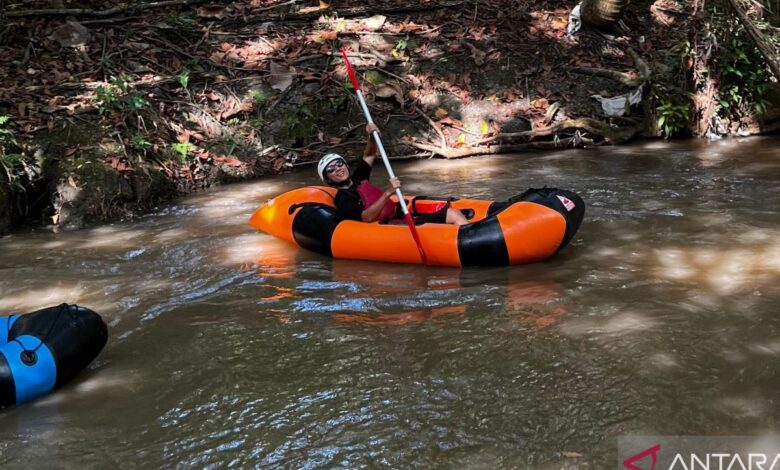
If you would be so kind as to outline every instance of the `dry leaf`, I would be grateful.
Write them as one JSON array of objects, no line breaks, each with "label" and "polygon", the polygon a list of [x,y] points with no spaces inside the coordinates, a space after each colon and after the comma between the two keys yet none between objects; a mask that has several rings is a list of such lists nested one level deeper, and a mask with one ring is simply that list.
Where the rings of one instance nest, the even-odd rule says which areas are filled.
[{"label": "dry leaf", "polygon": [[479,124],[480,126],[480,131],[482,134],[483,135],[487,135],[489,132],[489,127],[487,122],[483,119],[481,119]]},{"label": "dry leaf", "polygon": [[403,93],[401,89],[397,85],[393,84],[385,84],[375,88],[374,92],[375,96],[382,98],[395,98],[403,108],[404,102]]},{"label": "dry leaf", "polygon": [[333,41],[337,40],[338,34],[336,31],[323,31],[318,34],[318,38],[322,41],[329,41],[329,40]]},{"label": "dry leaf", "polygon": [[548,108],[549,104],[548,100],[544,98],[540,98],[535,100],[530,104],[536,108],[540,109],[544,109]]},{"label": "dry leaf", "polygon": [[65,24],[56,29],[52,34],[52,37],[60,43],[64,47],[72,47],[85,44],[90,38],[89,30],[78,22],[69,19]]},{"label": "dry leaf", "polygon": [[375,31],[381,29],[384,24],[386,20],[386,16],[380,15],[375,15],[370,17],[363,20],[362,21],[363,24],[368,31]]},{"label": "dry leaf", "polygon": [[271,73],[268,78],[269,83],[273,89],[276,89],[283,92],[284,91],[291,86],[293,79],[293,73],[291,73],[291,69],[284,65],[279,64],[275,62],[270,62],[270,69]]},{"label": "dry leaf", "polygon": [[437,108],[434,115],[438,119],[442,119],[447,116],[448,116],[448,112],[445,109],[441,108]]}]

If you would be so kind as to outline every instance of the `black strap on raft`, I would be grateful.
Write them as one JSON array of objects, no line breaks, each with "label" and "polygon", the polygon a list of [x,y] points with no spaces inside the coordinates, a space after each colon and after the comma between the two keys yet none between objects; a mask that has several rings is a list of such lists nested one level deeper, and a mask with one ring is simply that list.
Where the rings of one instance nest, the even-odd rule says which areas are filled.
[{"label": "black strap on raft", "polygon": [[[37,351],[49,337],[53,331],[54,327],[58,322],[61,315],[64,311],[69,310],[71,306],[66,303],[58,305],[57,315],[51,323],[48,331],[40,341],[40,343],[33,349],[27,349],[21,341],[17,337],[12,339],[21,347],[22,351],[20,354],[20,358],[23,363],[28,366],[31,366],[37,363]],[[7,337],[10,337],[12,327],[9,320],[8,324]]]}]

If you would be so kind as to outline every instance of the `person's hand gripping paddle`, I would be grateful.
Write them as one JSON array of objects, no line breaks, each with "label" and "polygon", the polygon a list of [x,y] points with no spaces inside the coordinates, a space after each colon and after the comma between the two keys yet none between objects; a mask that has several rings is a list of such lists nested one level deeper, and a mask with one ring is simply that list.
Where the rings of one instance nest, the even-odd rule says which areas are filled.
[{"label": "person's hand gripping paddle", "polygon": [[[428,264],[427,259],[415,226],[400,188],[396,188],[395,191],[399,201],[404,217],[419,251],[423,264]],[[341,49],[346,68],[364,115],[368,124],[373,124],[373,121],[361,90],[355,73],[349,61],[345,48]],[[395,176],[384,148],[378,132],[374,131],[372,135],[379,151],[383,162],[390,178],[395,178]]]}]

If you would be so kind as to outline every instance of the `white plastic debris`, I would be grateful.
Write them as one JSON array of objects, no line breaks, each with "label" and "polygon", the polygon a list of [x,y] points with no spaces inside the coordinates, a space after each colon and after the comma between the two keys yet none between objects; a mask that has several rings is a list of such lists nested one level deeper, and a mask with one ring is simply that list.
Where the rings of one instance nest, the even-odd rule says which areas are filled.
[{"label": "white plastic debris", "polygon": [[632,92],[610,98],[606,98],[600,95],[591,95],[591,97],[599,101],[606,116],[611,117],[622,116],[627,112],[630,107],[641,103],[643,86],[641,86]]},{"label": "white plastic debris", "polygon": [[581,9],[582,1],[572,9],[570,14],[568,27],[567,32],[568,37],[572,38],[574,34],[582,27],[581,13]]}]

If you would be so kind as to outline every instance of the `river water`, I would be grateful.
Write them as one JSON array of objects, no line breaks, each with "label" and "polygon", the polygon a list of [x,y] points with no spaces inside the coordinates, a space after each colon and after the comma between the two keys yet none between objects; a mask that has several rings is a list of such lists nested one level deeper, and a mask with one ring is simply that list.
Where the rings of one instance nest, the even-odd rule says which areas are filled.
[{"label": "river water", "polygon": [[629,146],[467,159],[449,162],[430,160],[395,165],[407,192],[498,199],[544,185],[576,190],[589,205],[585,220],[573,243],[548,262],[500,269],[451,269],[328,259],[287,245],[250,228],[245,222],[261,202],[283,191],[316,182],[313,168],[254,183],[229,186],[178,201],[135,220],[58,235],[41,229],[0,238],[0,312],[27,311],[64,302],[81,304],[100,312],[109,325],[109,342],[99,358],[71,384],[39,401],[0,412],[0,465],[4,468],[270,467],[308,468],[361,467],[433,468],[615,468],[617,437],[629,435],[759,435],[779,432],[780,296],[780,140],[773,137],[724,142],[641,143]]}]

